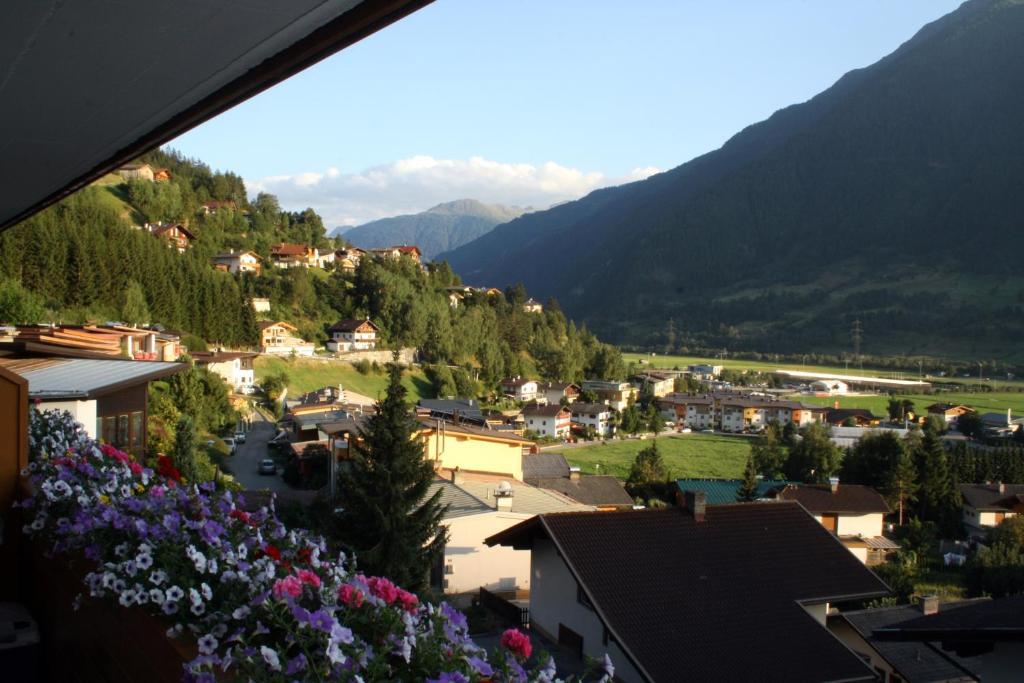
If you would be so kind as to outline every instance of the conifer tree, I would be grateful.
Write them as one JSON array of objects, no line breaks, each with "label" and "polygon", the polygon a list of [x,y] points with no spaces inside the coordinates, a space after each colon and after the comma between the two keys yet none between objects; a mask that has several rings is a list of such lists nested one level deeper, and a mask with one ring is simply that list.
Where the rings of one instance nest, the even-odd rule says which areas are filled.
[{"label": "conifer tree", "polygon": [[395,362],[389,366],[389,384],[385,395],[353,444],[354,457],[338,478],[338,506],[343,510],[334,522],[335,536],[355,553],[358,565],[364,572],[382,575],[411,590],[425,588],[429,568],[447,540],[447,532],[439,526],[445,509],[440,503],[440,490],[428,498],[427,494],[434,475],[432,466],[424,457],[422,444],[413,438],[415,425],[405,400],[406,390],[401,383],[401,367]]},{"label": "conifer tree", "polygon": [[196,431],[194,423],[191,417],[187,415],[182,415],[176,424],[174,442],[172,453],[172,461],[181,474],[189,483],[197,482],[196,445]]},{"label": "conifer tree", "polygon": [[126,323],[134,325],[141,325],[150,321],[150,314],[144,293],[138,282],[133,280],[128,283],[125,293],[124,305],[122,309],[122,317]]},{"label": "conifer tree", "polygon": [[752,454],[748,456],[741,485],[737,491],[736,498],[738,502],[750,502],[757,499],[758,480],[757,475],[757,470]]}]

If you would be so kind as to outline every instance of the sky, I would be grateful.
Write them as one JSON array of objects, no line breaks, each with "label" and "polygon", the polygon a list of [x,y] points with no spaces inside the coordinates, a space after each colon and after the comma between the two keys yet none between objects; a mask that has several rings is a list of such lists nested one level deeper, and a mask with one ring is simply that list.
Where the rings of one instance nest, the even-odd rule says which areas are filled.
[{"label": "sky", "polygon": [[219,169],[241,174],[250,192],[274,192],[287,210],[316,209],[329,228],[427,209],[442,202],[463,198],[538,208],[577,198],[597,188],[641,179],[717,148],[743,128],[827,88],[847,71],[869,65],[897,48],[925,24],[958,7],[955,0],[637,0],[438,0],[430,5],[189,132],[166,145]]}]

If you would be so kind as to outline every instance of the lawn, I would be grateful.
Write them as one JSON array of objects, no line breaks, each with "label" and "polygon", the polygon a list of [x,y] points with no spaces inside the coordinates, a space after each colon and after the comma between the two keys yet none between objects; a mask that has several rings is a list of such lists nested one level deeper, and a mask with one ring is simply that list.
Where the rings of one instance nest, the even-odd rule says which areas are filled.
[{"label": "lawn", "polygon": [[[274,374],[285,371],[289,378],[288,391],[290,396],[329,386],[341,385],[345,389],[374,398],[382,397],[388,382],[386,374],[371,372],[365,375],[360,373],[350,364],[344,361],[332,360],[328,362],[310,359],[289,359],[261,356],[256,359],[255,370],[257,381],[269,374]],[[403,374],[403,384],[408,390],[407,399],[413,402],[433,396],[432,388],[420,369],[407,370]]]},{"label": "lawn", "polygon": [[[937,402],[944,402],[967,405],[982,413],[987,412],[1005,412],[1009,407],[1015,415],[1024,415],[1024,393],[1014,392],[978,392],[974,393],[962,392],[938,392],[931,394],[915,394],[898,396],[914,401],[916,413],[923,414],[927,406]],[[794,394],[790,398],[812,405],[820,405],[832,407],[837,401],[841,408],[866,408],[871,410],[874,415],[886,417],[889,397],[885,395],[845,396],[823,397]]]},{"label": "lawn", "polygon": [[[684,435],[661,436],[657,441],[658,447],[673,478],[740,478],[749,452],[751,441],[749,437],[713,434],[693,433]],[[650,446],[652,440],[612,440],[606,442],[544,452],[561,452],[571,465],[579,466],[584,473],[611,474],[622,479],[627,478],[631,464],[639,451]]]}]

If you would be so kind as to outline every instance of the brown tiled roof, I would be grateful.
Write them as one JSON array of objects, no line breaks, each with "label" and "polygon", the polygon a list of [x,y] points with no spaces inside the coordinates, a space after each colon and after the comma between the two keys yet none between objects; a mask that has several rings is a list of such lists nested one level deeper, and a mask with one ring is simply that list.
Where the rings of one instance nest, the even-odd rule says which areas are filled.
[{"label": "brown tiled roof", "polygon": [[535,538],[551,538],[605,627],[649,681],[726,681],[749,680],[807,681],[874,680],[870,669],[811,616],[799,603],[815,604],[887,594],[887,587],[804,510],[794,503],[708,506],[702,523],[680,508],[639,511],[549,514],[530,519],[485,540],[489,543],[530,549]]},{"label": "brown tiled roof", "polygon": [[605,506],[613,506],[625,508],[631,508],[634,502],[616,477],[608,475],[581,475],[576,480],[566,477],[540,478],[532,482],[536,487],[557,491],[581,503],[600,507]]},{"label": "brown tiled roof", "polygon": [[778,490],[777,495],[779,499],[799,502],[810,512],[816,514],[828,513],[833,514],[845,513],[850,514],[889,513],[891,510],[881,495],[871,487],[860,485],[839,483],[834,493],[829,485],[790,484]]},{"label": "brown tiled roof", "polygon": [[524,407],[522,412],[524,416],[528,415],[539,416],[556,416],[563,411],[567,413],[570,412],[558,405],[547,405],[543,406],[537,405],[533,405]]},{"label": "brown tiled roof", "polygon": [[1024,495],[1024,485],[1016,484],[1004,484],[1001,492],[999,484],[960,484],[958,488],[967,505],[981,511],[1010,511],[1021,502],[1015,496]]},{"label": "brown tiled roof", "polygon": [[259,354],[255,352],[229,351],[204,352],[200,351],[193,351],[188,354],[199,364],[225,362],[241,358],[253,358],[258,356]]},{"label": "brown tiled roof", "polygon": [[614,412],[610,406],[600,403],[586,403],[574,402],[567,407],[572,415],[595,414]]},{"label": "brown tiled roof", "polygon": [[164,224],[166,225],[161,225],[153,229],[152,234],[155,236],[161,236],[173,229],[176,228],[190,240],[195,240],[195,235],[187,228],[182,224]]},{"label": "brown tiled roof", "polygon": [[871,413],[870,409],[850,408],[829,408],[826,413],[826,421],[832,424],[839,424],[851,417],[860,418],[867,420],[878,420],[880,418]]},{"label": "brown tiled roof", "polygon": [[276,256],[305,256],[308,248],[307,245],[288,243],[282,243],[280,244],[276,244],[271,247],[271,253]]},{"label": "brown tiled roof", "polygon": [[369,320],[367,319],[343,319],[332,325],[328,330],[330,332],[348,332],[355,331],[363,325],[368,325],[372,327],[374,331],[379,331],[379,327]]},{"label": "brown tiled roof", "polygon": [[532,382],[536,382],[533,380],[522,378],[506,378],[501,381],[501,386],[506,387],[520,387],[526,384]]}]

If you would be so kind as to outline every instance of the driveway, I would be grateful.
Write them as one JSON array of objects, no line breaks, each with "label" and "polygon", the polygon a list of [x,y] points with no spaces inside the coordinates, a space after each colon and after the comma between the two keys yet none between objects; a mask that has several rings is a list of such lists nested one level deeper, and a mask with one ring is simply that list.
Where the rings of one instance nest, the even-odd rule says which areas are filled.
[{"label": "driveway", "polygon": [[246,436],[246,442],[237,446],[236,453],[227,460],[232,474],[245,490],[258,490],[265,489],[276,492],[286,492],[292,490],[282,479],[280,473],[273,475],[259,475],[258,466],[262,459],[270,457],[267,442],[277,433],[274,424],[269,422],[257,411],[253,416],[250,430]]}]

